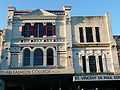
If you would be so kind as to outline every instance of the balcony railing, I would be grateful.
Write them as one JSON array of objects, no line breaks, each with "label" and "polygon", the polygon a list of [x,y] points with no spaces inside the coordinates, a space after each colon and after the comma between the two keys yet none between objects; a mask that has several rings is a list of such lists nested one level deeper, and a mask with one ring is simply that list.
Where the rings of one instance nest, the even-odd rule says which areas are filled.
[{"label": "balcony railing", "polygon": [[58,38],[54,37],[50,37],[52,38],[48,37],[50,38],[45,37],[47,38],[16,38],[12,39],[12,43],[56,43],[65,42],[65,38],[63,37]]}]

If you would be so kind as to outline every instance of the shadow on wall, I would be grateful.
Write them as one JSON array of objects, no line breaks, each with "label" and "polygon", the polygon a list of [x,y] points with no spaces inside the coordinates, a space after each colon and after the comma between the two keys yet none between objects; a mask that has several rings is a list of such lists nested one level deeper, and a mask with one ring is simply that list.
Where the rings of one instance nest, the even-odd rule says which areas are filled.
[{"label": "shadow on wall", "polygon": [[[75,40],[75,25],[85,23],[83,21],[86,19],[82,16],[75,16],[73,17],[72,18],[71,23],[72,27],[71,25],[72,33],[72,43],[77,43]],[[78,33],[79,33],[79,32],[78,31]]]}]

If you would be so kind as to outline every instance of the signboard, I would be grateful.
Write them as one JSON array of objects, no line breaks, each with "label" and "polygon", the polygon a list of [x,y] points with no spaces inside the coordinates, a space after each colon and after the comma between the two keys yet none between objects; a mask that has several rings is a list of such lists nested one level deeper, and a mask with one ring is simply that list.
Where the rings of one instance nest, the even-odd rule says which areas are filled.
[{"label": "signboard", "polygon": [[49,74],[68,74],[73,73],[73,69],[69,71],[70,70],[64,69],[15,69],[13,70],[0,70],[0,75],[36,75]]},{"label": "signboard", "polygon": [[73,81],[101,81],[114,80],[120,80],[120,75],[87,75],[85,76],[73,76]]}]

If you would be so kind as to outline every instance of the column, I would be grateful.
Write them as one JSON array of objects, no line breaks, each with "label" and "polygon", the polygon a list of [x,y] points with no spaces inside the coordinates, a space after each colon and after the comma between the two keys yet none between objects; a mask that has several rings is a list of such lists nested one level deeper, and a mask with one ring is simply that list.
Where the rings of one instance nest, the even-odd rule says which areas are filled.
[{"label": "column", "polygon": [[93,38],[93,42],[96,42],[96,36],[95,27],[93,27],[92,30]]},{"label": "column", "polygon": [[96,61],[96,65],[97,73],[101,72],[100,71],[99,59],[98,55],[95,57]]},{"label": "column", "polygon": [[102,54],[102,58],[103,68],[103,72],[107,72],[107,67],[106,69],[107,65],[106,59],[104,54]]},{"label": "column", "polygon": [[33,49],[31,50],[30,48],[30,66],[33,67],[34,63],[34,50]]},{"label": "column", "polygon": [[31,36],[34,36],[34,23],[31,23]]},{"label": "column", "polygon": [[79,64],[81,68],[80,72],[81,71],[82,74],[83,72],[83,63],[82,58],[82,54],[81,54],[78,60],[79,60]]},{"label": "column", "polygon": [[56,27],[55,23],[51,23],[53,24],[52,30],[54,38],[56,35]]},{"label": "column", "polygon": [[8,57],[7,55],[8,59],[7,61],[8,67],[9,68],[11,60],[10,57],[11,59],[11,54],[9,49],[8,52]]},{"label": "column", "polygon": [[21,50],[20,53],[19,59],[20,59],[19,63],[19,67],[22,67],[23,63],[23,52]]},{"label": "column", "polygon": [[89,61],[89,58],[86,54],[86,73],[90,73]]},{"label": "column", "polygon": [[83,28],[83,32],[84,42],[86,42],[86,30],[84,26]]},{"label": "column", "polygon": [[46,49],[42,52],[44,52],[43,55],[44,59],[43,62],[43,66],[47,66],[47,53]]},{"label": "column", "polygon": [[44,28],[43,33],[44,34],[43,37],[46,37],[47,35],[47,25],[46,27],[47,23],[43,23]]},{"label": "column", "polygon": [[57,66],[57,51],[55,49],[54,54],[54,66]]},{"label": "column", "polygon": [[19,67],[21,63],[21,60],[20,55],[22,54],[18,53],[18,67]]},{"label": "column", "polygon": [[21,34],[23,37],[24,35],[25,23],[22,23],[22,27]]}]

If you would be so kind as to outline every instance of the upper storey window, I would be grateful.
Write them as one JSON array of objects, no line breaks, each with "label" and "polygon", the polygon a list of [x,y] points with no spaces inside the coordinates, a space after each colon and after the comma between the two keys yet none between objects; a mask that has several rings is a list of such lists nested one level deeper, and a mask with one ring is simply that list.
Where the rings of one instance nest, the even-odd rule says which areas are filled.
[{"label": "upper storey window", "polygon": [[100,36],[99,31],[99,27],[95,27],[96,37],[96,41],[99,42],[100,42]]},{"label": "upper storey window", "polygon": [[24,37],[30,37],[31,35],[31,24],[29,23],[25,23],[24,32]]},{"label": "upper storey window", "polygon": [[22,27],[22,30],[21,35],[25,37],[29,37],[32,36],[37,37],[50,36],[56,36],[56,25],[53,23],[45,23],[43,26],[43,23],[31,23],[33,24],[29,23],[25,23]]},{"label": "upper storey window", "polygon": [[52,23],[47,23],[47,36],[52,36],[53,35],[52,32],[53,28],[52,30]]},{"label": "upper storey window", "polygon": [[93,42],[93,36],[92,31],[92,27],[86,27],[86,36],[87,42]]},{"label": "upper storey window", "polygon": [[83,30],[83,27],[80,27],[79,30],[80,38],[80,42],[84,42]]},{"label": "upper storey window", "polygon": [[34,26],[34,37],[43,37],[43,23],[35,23]]}]

